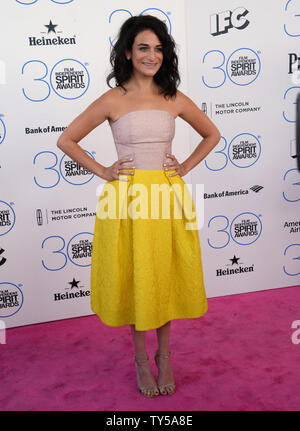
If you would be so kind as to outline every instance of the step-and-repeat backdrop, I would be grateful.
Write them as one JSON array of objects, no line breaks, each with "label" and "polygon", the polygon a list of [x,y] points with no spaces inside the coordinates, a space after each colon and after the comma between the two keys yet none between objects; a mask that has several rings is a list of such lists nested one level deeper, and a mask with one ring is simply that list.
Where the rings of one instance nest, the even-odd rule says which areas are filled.
[{"label": "step-and-repeat backdrop", "polygon": [[[187,42],[189,93],[218,126],[222,136],[219,143],[202,164],[192,171],[193,184],[203,182],[205,186],[205,226],[200,232],[208,296],[217,296],[300,285],[300,177],[295,156],[295,101],[300,89],[300,0],[254,0],[242,2],[235,0],[201,2],[189,0],[187,4]],[[191,133],[192,149],[200,139]]]},{"label": "step-and-repeat backdrop", "polygon": [[[178,46],[182,83],[180,88],[205,111],[221,130],[222,138],[210,155],[183,179],[189,183],[197,206],[196,184],[204,184],[204,216],[200,231],[207,295],[211,297],[300,285],[300,175],[296,168],[295,149],[295,101],[300,88],[300,48],[300,0],[245,0],[242,4],[234,0],[201,2],[195,0],[121,1],[100,2],[95,0],[6,0],[1,3],[0,98],[0,320],[10,327],[92,314],[90,307],[90,265],[97,200],[104,181],[82,168],[56,147],[57,138],[73,119],[108,88],[105,79],[110,70],[109,54],[119,27],[130,15],[151,14],[165,21]],[[111,165],[117,157],[109,125],[106,121],[80,142],[87,153],[105,166]],[[181,162],[186,159],[202,138],[179,117],[176,121],[176,136],[173,142],[173,152]]]}]

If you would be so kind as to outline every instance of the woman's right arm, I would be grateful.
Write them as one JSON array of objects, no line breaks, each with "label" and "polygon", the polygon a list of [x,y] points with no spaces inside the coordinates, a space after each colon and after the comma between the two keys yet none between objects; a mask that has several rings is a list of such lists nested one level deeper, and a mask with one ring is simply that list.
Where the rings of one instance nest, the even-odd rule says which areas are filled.
[{"label": "woman's right arm", "polygon": [[92,103],[77,117],[69,125],[60,136],[57,142],[57,147],[70,157],[74,161],[84,168],[103,179],[109,180],[118,178],[114,164],[111,167],[107,168],[102,165],[89,156],[78,143],[80,141],[94,129],[105,121],[109,117],[111,106],[111,98],[108,91],[101,96]]}]

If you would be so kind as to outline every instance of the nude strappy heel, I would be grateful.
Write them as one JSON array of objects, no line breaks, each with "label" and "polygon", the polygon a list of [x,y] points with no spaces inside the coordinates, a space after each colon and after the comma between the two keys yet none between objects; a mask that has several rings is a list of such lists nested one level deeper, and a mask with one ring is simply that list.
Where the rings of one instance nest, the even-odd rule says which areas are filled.
[{"label": "nude strappy heel", "polygon": [[[151,386],[141,386],[138,371],[137,374],[138,386],[141,393],[145,396],[149,398],[153,398],[159,395],[159,393],[160,393],[158,388],[157,385]],[[136,356],[134,356],[135,363],[136,367],[137,367],[146,363],[147,363],[149,358],[147,354],[147,358],[143,359]]]},{"label": "nude strappy heel", "polygon": [[[170,382],[170,383],[158,385],[158,389],[159,389],[161,395],[170,395],[174,394],[176,386],[175,382]],[[159,350],[157,350],[154,358],[157,366],[158,368],[158,357],[164,358],[165,359],[169,359],[171,354],[170,350],[169,353],[170,354],[163,354],[159,353]]]}]

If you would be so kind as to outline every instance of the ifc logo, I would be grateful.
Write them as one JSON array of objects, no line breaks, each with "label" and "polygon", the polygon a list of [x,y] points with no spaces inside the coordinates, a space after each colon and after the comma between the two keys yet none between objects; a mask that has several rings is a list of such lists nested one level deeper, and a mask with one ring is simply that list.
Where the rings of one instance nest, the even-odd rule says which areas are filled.
[{"label": "ifc logo", "polygon": [[212,36],[216,36],[227,33],[229,29],[234,28],[241,30],[245,28],[249,25],[249,21],[244,17],[250,12],[243,7],[238,7],[231,12],[230,10],[225,11],[218,14],[210,15],[210,32]]}]

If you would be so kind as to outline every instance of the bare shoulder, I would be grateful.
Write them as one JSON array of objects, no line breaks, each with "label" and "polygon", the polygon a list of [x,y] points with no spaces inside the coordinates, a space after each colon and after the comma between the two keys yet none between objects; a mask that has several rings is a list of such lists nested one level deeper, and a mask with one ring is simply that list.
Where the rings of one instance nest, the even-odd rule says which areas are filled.
[{"label": "bare shoulder", "polygon": [[93,102],[92,106],[94,106],[96,110],[97,109],[101,110],[107,119],[109,117],[112,107],[115,103],[117,96],[116,92],[117,94],[116,88],[112,88],[102,94]]},{"label": "bare shoulder", "polygon": [[218,129],[210,119],[199,107],[192,99],[177,89],[176,101],[176,105],[178,116],[188,123],[203,137],[208,136],[213,134],[218,135],[219,133]]},{"label": "bare shoulder", "polygon": [[107,120],[109,120],[114,121],[115,119],[116,114],[122,105],[123,99],[125,94],[124,90],[120,87],[115,87],[102,94],[101,99],[101,103],[105,103],[106,107],[106,116]]},{"label": "bare shoulder", "polygon": [[120,99],[121,99],[124,92],[121,87],[115,87],[108,90],[104,93],[103,93],[101,97],[105,99],[108,103],[115,103]]},{"label": "bare shoulder", "polygon": [[179,116],[184,119],[184,117],[187,113],[188,111],[199,110],[200,112],[200,109],[192,99],[191,99],[181,91],[177,89],[176,100],[176,105],[178,112],[178,116]]},{"label": "bare shoulder", "polygon": [[73,141],[78,142],[89,133],[98,126],[107,120],[110,116],[114,105],[115,107],[115,88],[107,91],[101,95],[91,103],[87,107],[84,111],[79,114],[69,125],[62,135],[62,139],[67,137]]}]

